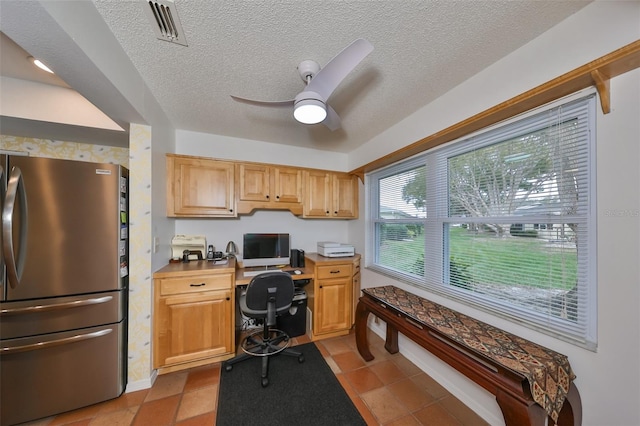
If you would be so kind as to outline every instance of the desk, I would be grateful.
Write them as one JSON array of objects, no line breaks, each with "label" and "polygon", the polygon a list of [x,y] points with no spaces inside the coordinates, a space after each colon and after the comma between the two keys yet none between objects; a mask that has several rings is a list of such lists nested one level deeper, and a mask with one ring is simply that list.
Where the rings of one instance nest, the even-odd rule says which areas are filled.
[{"label": "desk", "polygon": [[[199,260],[183,263],[170,263],[154,273],[153,350],[153,366],[161,374],[226,360],[235,355],[236,325],[236,288],[249,284],[253,276],[245,276],[243,269],[237,267],[235,258],[225,263]],[[313,281],[304,287],[307,293],[312,328],[310,338],[316,340],[348,333],[353,323],[354,305],[360,292],[359,281],[360,255],[341,258],[326,258],[313,253],[306,253],[304,268],[294,268],[287,266],[283,270],[301,269],[302,274],[292,275],[292,279],[309,279]]]}]

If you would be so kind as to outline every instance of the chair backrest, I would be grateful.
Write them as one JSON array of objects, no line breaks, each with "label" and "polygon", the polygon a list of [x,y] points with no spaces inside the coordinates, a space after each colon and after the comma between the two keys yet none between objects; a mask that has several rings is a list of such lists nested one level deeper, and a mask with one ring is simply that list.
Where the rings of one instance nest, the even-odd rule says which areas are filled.
[{"label": "chair backrest", "polygon": [[294,294],[294,285],[292,277],[286,272],[275,271],[261,274],[253,277],[246,290],[246,304],[249,309],[256,311],[266,311],[270,300],[277,314],[289,309],[292,303]]}]

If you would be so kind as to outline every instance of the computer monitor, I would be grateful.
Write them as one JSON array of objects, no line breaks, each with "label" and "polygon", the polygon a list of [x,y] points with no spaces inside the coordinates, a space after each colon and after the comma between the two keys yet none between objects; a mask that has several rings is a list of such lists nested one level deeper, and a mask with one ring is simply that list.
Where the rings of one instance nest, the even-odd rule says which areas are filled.
[{"label": "computer monitor", "polygon": [[283,233],[248,233],[243,235],[243,252],[242,254],[244,267],[267,266],[288,265],[290,262],[290,239],[289,234]]}]

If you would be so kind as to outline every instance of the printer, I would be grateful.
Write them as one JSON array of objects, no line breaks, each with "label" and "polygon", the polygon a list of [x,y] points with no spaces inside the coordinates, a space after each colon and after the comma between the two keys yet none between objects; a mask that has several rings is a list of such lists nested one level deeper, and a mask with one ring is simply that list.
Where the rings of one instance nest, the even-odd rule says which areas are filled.
[{"label": "printer", "polygon": [[355,250],[354,246],[335,242],[323,242],[317,242],[317,251],[319,255],[326,257],[349,257],[355,255]]},{"label": "printer", "polygon": [[193,260],[198,259],[197,252],[200,252],[202,258],[206,257],[206,238],[202,235],[175,235],[172,239],[171,243],[172,255],[172,259],[182,259],[185,250],[189,250],[191,253],[189,256],[189,260]]}]

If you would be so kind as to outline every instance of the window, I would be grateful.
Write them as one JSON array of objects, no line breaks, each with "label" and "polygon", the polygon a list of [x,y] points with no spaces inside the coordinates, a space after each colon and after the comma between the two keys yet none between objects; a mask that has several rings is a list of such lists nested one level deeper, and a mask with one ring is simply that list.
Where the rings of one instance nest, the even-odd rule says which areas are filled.
[{"label": "window", "polygon": [[368,175],[370,228],[368,237],[373,269],[419,287],[444,295],[594,350],[596,344],[595,239],[594,95],[590,96],[556,105],[433,150]]}]

